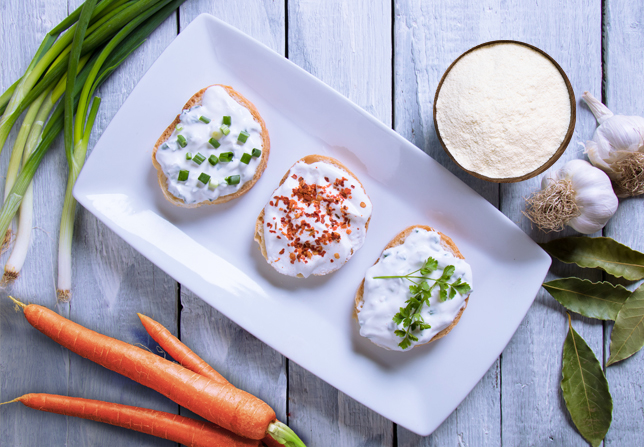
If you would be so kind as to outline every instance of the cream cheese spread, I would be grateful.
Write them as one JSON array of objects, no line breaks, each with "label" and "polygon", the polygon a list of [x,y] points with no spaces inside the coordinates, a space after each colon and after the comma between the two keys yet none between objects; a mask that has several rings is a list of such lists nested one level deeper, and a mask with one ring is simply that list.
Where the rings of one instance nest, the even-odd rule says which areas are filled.
[{"label": "cream cheese spread", "polygon": [[[450,284],[459,279],[472,287],[472,272],[470,266],[464,260],[457,257],[441,245],[441,236],[436,232],[415,227],[402,244],[385,250],[380,257],[377,263],[367,270],[364,283],[363,302],[358,309],[358,319],[360,326],[360,334],[380,346],[392,350],[403,351],[399,344],[403,339],[394,332],[403,329],[403,324],[394,322],[393,317],[406,305],[406,301],[412,296],[409,287],[414,284],[405,278],[374,279],[379,276],[403,276],[420,269],[430,257],[437,261],[438,267],[427,278],[439,279],[447,266],[454,266],[454,272],[449,280]],[[434,287],[429,300],[430,306],[423,305],[421,309],[422,318],[431,328],[413,332],[419,341],[412,341],[409,349],[415,345],[429,342],[433,337],[451,324],[459,312],[466,304],[465,300],[471,292],[461,294],[457,292],[454,297],[441,301],[439,287]],[[435,282],[429,279],[426,282],[431,286]],[[412,276],[421,276],[419,272]],[[417,282],[423,280],[413,279]]]},{"label": "cream cheese spread", "polygon": [[213,201],[220,197],[235,193],[247,182],[253,178],[263,156],[262,126],[245,106],[239,103],[221,86],[212,86],[204,92],[201,103],[181,113],[180,122],[166,142],[161,145],[156,153],[156,159],[167,178],[167,188],[171,194],[189,204]]},{"label": "cream cheese spread", "polygon": [[372,211],[372,204],[361,184],[347,172],[329,163],[323,162],[308,163],[301,160],[290,169],[284,182],[274,192],[264,210],[264,241],[268,261],[278,272],[291,276],[324,275],[339,268],[363,245],[367,230],[367,223]]}]

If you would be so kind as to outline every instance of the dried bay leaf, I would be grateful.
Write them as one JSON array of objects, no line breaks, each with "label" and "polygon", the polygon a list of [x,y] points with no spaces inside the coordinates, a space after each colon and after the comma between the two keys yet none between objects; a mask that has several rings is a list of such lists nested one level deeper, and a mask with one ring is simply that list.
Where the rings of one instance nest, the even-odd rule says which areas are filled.
[{"label": "dried bay leaf", "polygon": [[539,245],[552,256],[566,263],[573,263],[586,268],[599,268],[616,277],[623,277],[629,280],[638,280],[644,278],[644,253],[636,251],[607,237],[592,238],[588,237],[565,237]]},{"label": "dried bay leaf", "polygon": [[569,315],[569,331],[564,343],[562,362],[562,374],[561,387],[566,406],[576,427],[582,436],[594,447],[599,446],[611,425],[613,404],[607,381],[602,370],[601,365],[590,348],[580,335],[572,327]]},{"label": "dried bay leaf", "polygon": [[617,316],[611,335],[610,352],[610,356],[607,362],[607,367],[624,359],[629,357],[641,349],[644,345],[644,284],[634,291],[631,295],[625,302]]},{"label": "dried bay leaf", "polygon": [[569,310],[587,317],[605,320],[615,320],[623,304],[632,293],[621,285],[614,285],[608,282],[600,282],[594,283],[585,279],[584,280],[573,277],[554,280],[544,283],[543,286],[557,301]]}]

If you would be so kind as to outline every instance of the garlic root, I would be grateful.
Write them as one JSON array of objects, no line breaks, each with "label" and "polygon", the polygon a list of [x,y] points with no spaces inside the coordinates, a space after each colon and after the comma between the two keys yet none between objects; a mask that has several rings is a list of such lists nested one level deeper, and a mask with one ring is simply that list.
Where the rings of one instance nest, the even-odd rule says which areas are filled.
[{"label": "garlic root", "polygon": [[581,213],[574,199],[575,193],[570,180],[562,180],[552,183],[544,189],[533,194],[525,200],[526,204],[526,211],[522,212],[526,217],[540,229],[547,233],[552,231],[557,232],[563,230],[566,224],[574,217],[578,217]]}]

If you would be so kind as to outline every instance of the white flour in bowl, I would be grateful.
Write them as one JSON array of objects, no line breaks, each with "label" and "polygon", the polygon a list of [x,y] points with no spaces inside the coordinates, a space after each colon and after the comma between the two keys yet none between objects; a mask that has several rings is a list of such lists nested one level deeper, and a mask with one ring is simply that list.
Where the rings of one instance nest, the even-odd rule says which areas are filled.
[{"label": "white flour in bowl", "polygon": [[571,118],[570,98],[564,79],[553,63],[540,53],[523,45],[511,43],[500,43],[482,47],[467,54],[454,65],[443,82],[436,104],[436,118],[441,138],[451,154],[463,168],[490,178],[510,178],[523,176],[542,166],[559,148],[565,137]]}]

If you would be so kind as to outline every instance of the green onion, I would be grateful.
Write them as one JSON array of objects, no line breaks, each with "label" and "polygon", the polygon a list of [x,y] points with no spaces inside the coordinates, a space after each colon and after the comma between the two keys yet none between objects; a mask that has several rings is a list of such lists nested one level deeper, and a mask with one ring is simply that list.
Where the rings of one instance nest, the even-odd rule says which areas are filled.
[{"label": "green onion", "polygon": [[178,123],[175,127],[175,130],[178,132],[184,129],[183,128],[180,124],[179,125]]},{"label": "green onion", "polygon": [[231,116],[223,116],[223,120],[222,121],[224,125],[229,126],[231,125]]},{"label": "green onion", "polygon": [[252,152],[252,156],[255,157],[260,157],[262,152],[262,151],[256,148],[253,148]]},{"label": "green onion", "polygon": [[182,135],[177,135],[178,144],[183,148],[184,148],[187,146],[187,142],[186,138]]},{"label": "green onion", "polygon": [[205,185],[206,185],[209,183],[211,176],[203,172],[199,175],[198,180]]},{"label": "green onion", "polygon": [[212,154],[208,159],[209,163],[213,166],[215,166],[219,161],[216,155]]},{"label": "green onion", "polygon": [[221,154],[220,153],[219,160],[221,162],[231,162],[234,156],[233,152],[225,152]]},{"label": "green onion", "polygon": [[245,131],[241,131],[238,137],[238,143],[245,143],[250,135],[249,133]]},{"label": "green onion", "polygon": [[233,176],[226,177],[225,180],[226,181],[228,185],[235,185],[240,183],[240,175],[231,175]]},{"label": "green onion", "polygon": [[250,164],[249,163],[251,159],[251,155],[247,153],[244,153],[241,158],[241,162],[246,164]]},{"label": "green onion", "polygon": [[186,154],[186,160],[191,160],[192,158],[192,153],[188,152]]},{"label": "green onion", "polygon": [[221,145],[215,138],[211,138],[209,141],[210,144],[215,148],[221,147],[219,146]]},{"label": "green onion", "polygon": [[213,131],[211,135],[215,140],[219,140],[220,139],[224,136],[220,129]]},{"label": "green onion", "polygon": [[201,121],[207,124],[211,122],[212,121],[208,118],[204,116],[200,116],[199,119]]},{"label": "green onion", "polygon": [[178,181],[185,181],[188,179],[189,175],[189,171],[187,170],[180,170],[178,176]]},{"label": "green onion", "polygon": [[210,180],[210,182],[208,184],[208,189],[212,191],[218,187],[218,182],[216,182],[212,180]]},{"label": "green onion", "polygon": [[224,124],[220,126],[220,131],[221,131],[223,135],[228,135],[230,132],[230,130],[228,126]]},{"label": "green onion", "polygon": [[197,153],[193,158],[193,163],[194,161],[197,165],[201,165],[206,159],[207,158],[200,153]]}]

